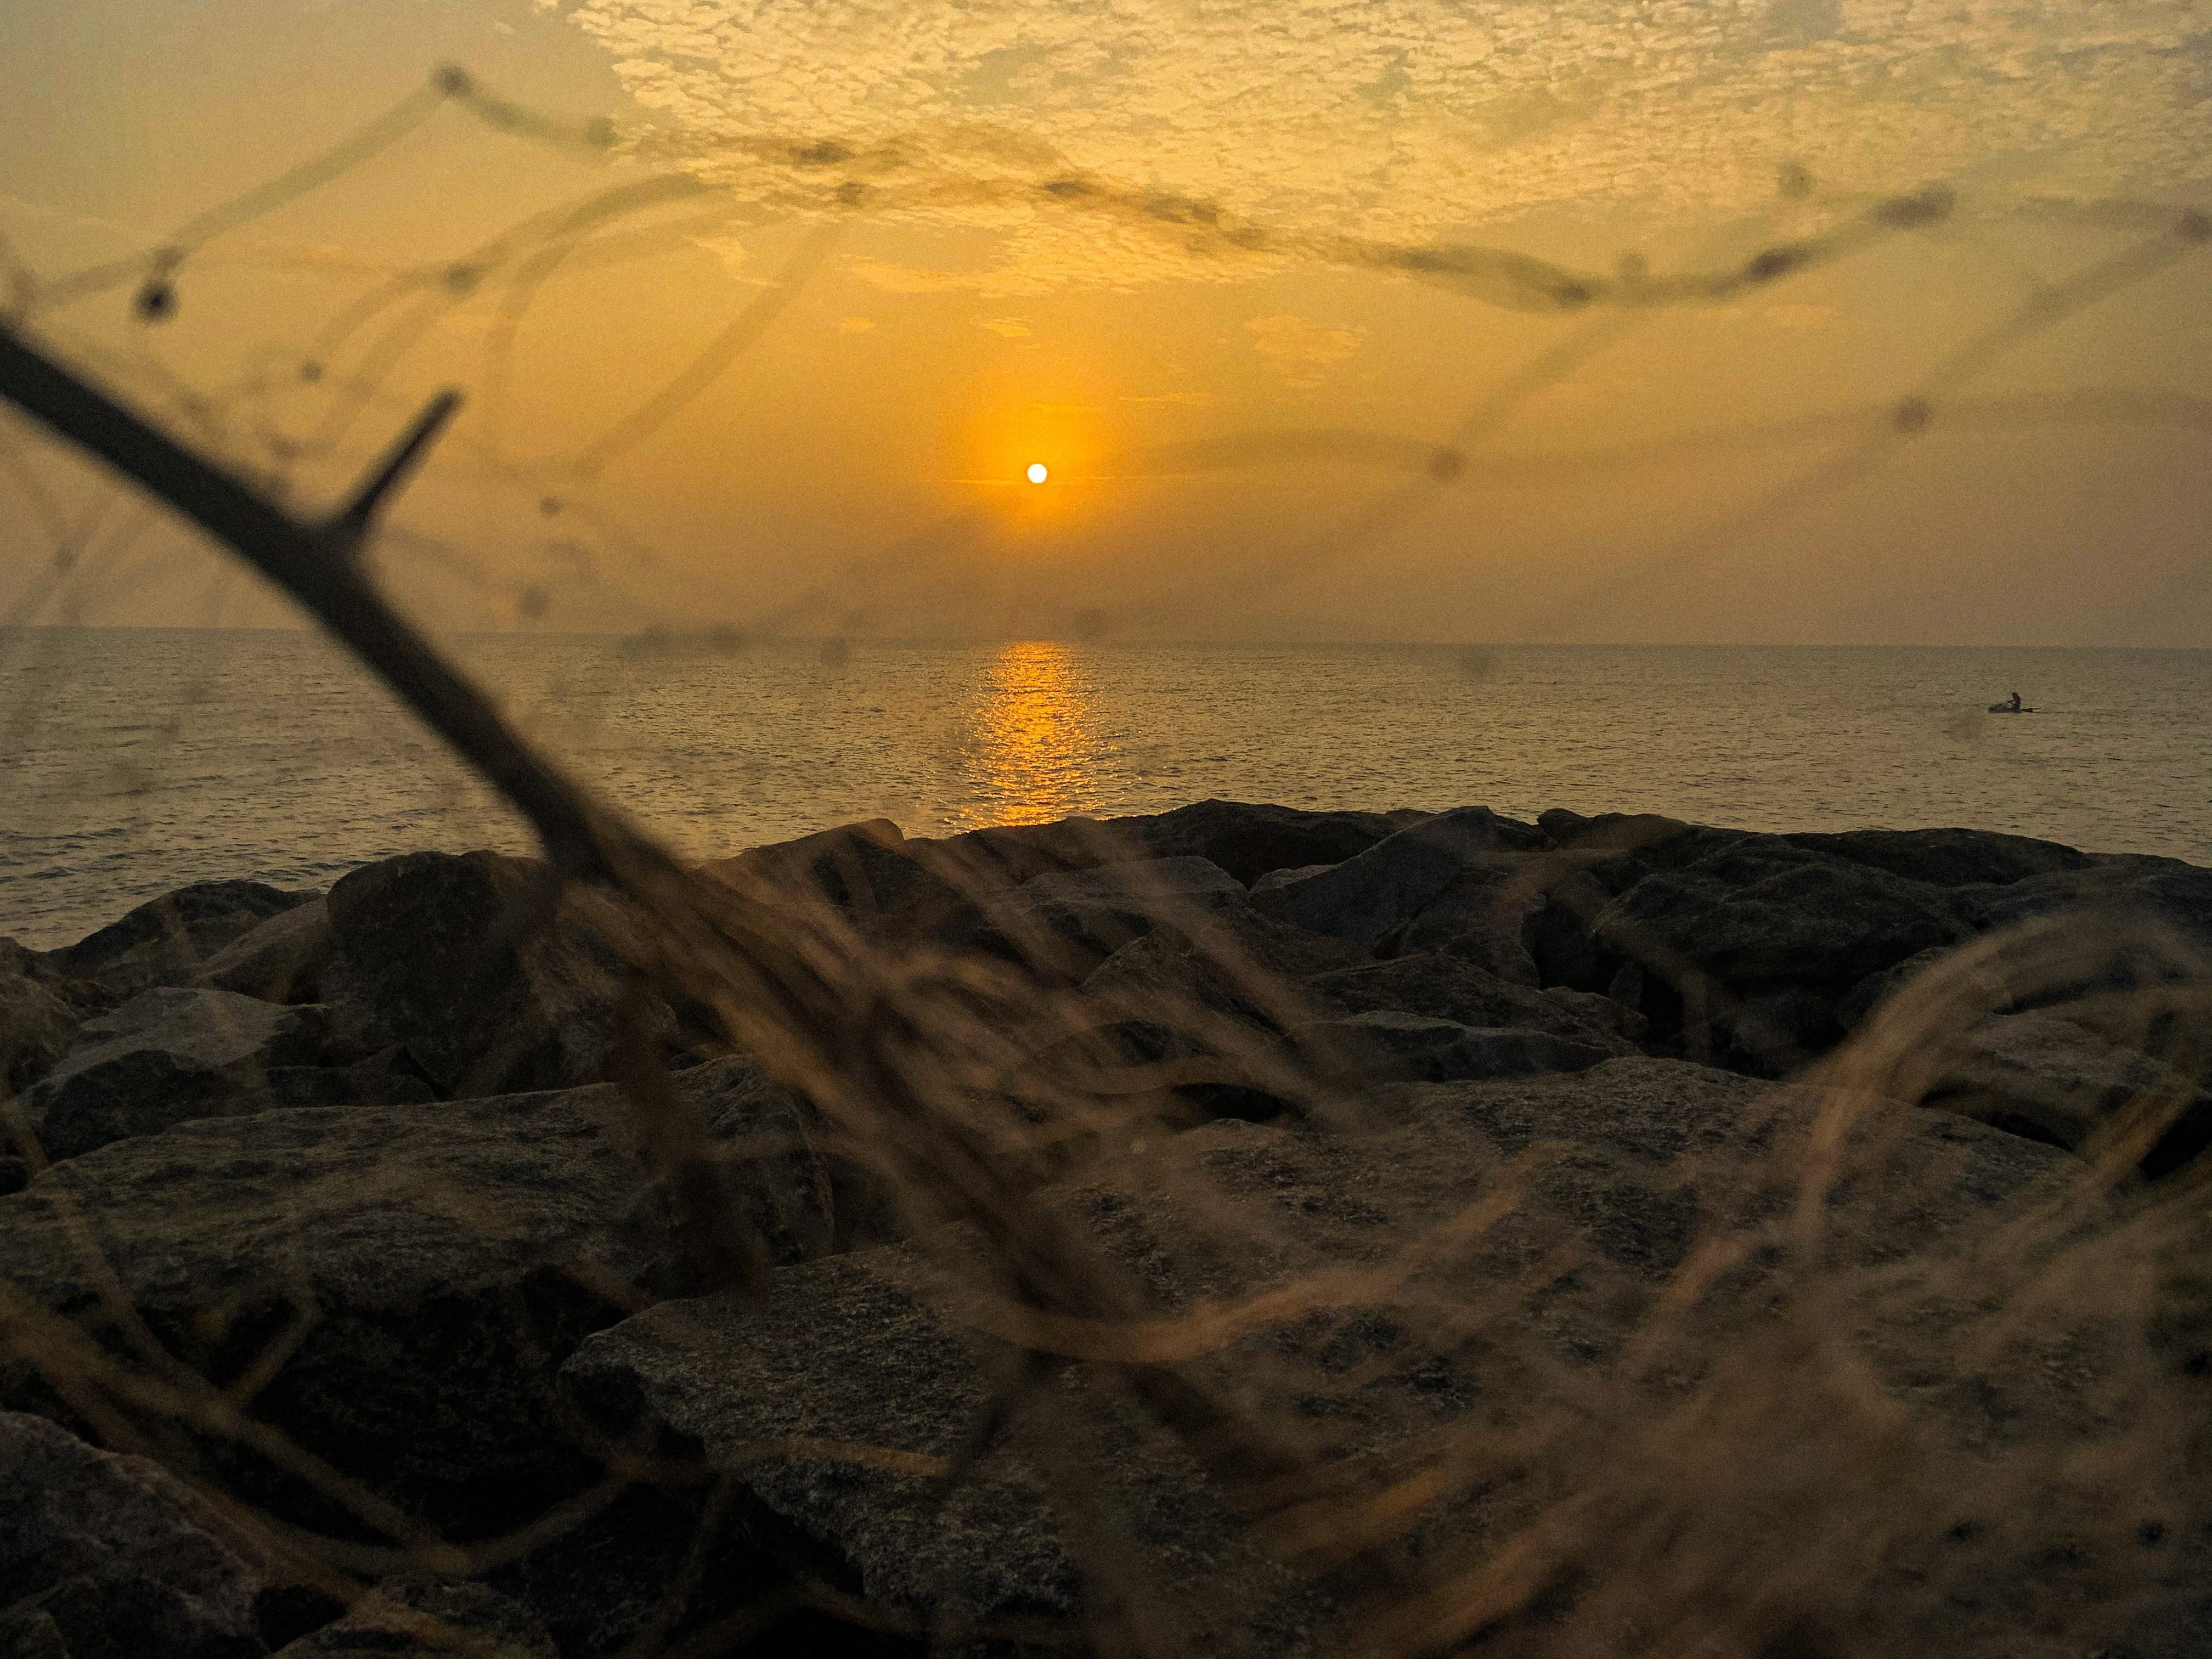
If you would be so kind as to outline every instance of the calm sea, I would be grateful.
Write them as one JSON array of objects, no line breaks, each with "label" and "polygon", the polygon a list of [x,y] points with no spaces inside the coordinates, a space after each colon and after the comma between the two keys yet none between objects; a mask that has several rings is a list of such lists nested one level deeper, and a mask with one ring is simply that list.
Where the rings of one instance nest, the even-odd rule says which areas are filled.
[{"label": "calm sea", "polygon": [[[2096,850],[2156,852],[2212,865],[2212,653],[2053,649],[1752,647],[1431,647],[769,642],[736,649],[584,637],[493,636],[459,647],[520,719],[584,776],[693,856],[713,856],[862,817],[889,816],[912,834],[1064,817],[1158,811],[1211,795],[1314,807],[1487,805],[1523,817],[1545,809],[1655,811],[1728,826],[1778,830],[1964,825],[2021,832]],[[234,877],[319,887],[357,864],[410,848],[528,848],[526,833],[338,652],[309,634],[183,629],[33,629],[0,634],[0,932],[41,947],[70,941],[149,896],[191,880]],[[2015,688],[2039,713],[2018,718],[1982,713]]]}]

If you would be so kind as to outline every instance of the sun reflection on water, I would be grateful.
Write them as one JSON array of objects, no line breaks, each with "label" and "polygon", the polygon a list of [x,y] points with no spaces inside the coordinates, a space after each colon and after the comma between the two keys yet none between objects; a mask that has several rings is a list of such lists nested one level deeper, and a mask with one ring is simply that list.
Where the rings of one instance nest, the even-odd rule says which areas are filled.
[{"label": "sun reflection on water", "polygon": [[1114,745],[1098,736],[1087,677],[1079,652],[1054,641],[1024,641],[1007,644],[991,659],[981,679],[965,757],[972,793],[967,813],[973,823],[1042,823],[1093,810],[1102,802]]}]

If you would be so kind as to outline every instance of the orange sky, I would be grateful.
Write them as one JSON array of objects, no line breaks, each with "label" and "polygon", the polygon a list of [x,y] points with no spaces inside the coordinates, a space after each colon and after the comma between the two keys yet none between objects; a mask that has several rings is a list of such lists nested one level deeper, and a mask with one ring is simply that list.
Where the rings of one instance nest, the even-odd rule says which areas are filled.
[{"label": "orange sky", "polygon": [[[2212,3],[1920,4],[1901,0],[1522,5],[1392,0],[1299,7],[1133,0],[1071,7],[971,1],[350,0],[17,0],[0,24],[0,222],[44,337],[307,501],[327,499],[435,386],[459,384],[471,402],[379,554],[394,587],[441,624],[911,635],[2211,644],[2212,246],[2176,236],[2181,210],[2212,202]],[[270,622],[283,613],[167,526],[112,501],[13,423],[0,428],[0,619]],[[386,151],[195,249],[175,275],[176,316],[152,329],[131,319],[132,282],[71,297],[66,273],[158,246],[197,215],[360,132],[451,61],[560,131],[504,132],[449,99]],[[2001,331],[2040,296],[2137,249],[2141,269],[2050,325]],[[1686,282],[1797,245],[1832,252],[1771,283]],[[1956,204],[1934,224],[1881,228],[1879,204],[1942,180]],[[396,281],[453,267],[349,334],[332,322]],[[93,527],[68,580],[40,585],[55,544]],[[571,206],[629,186],[635,199],[562,228]],[[1926,429],[1899,431],[1895,411],[1917,398]],[[575,136],[605,115],[611,146]]]}]

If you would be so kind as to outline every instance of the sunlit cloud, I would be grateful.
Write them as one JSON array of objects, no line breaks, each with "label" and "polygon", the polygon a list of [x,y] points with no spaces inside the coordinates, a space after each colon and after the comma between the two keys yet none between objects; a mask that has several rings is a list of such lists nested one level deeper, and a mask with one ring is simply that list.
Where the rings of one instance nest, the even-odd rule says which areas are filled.
[{"label": "sunlit cloud", "polygon": [[849,334],[865,333],[875,331],[877,325],[872,319],[857,316],[848,316],[840,319],[837,326],[840,332]]},{"label": "sunlit cloud", "polygon": [[1029,337],[1033,331],[1026,319],[1018,317],[977,318],[977,326],[1008,338]]},{"label": "sunlit cloud", "polygon": [[1133,227],[1051,210],[989,186],[1048,167],[1202,200],[1277,226],[1401,240],[1463,238],[1512,215],[1568,205],[1679,222],[1701,214],[1741,214],[1773,203],[1778,167],[1801,164],[1825,200],[1846,202],[1911,188],[1934,175],[1973,174],[2042,194],[2084,195],[2200,185],[2212,177],[2212,9],[2200,0],[2058,0],[2036,4],[1911,0],[1568,1],[1542,6],[1486,0],[1364,0],[1299,12],[1257,0],[1197,9],[1159,0],[1069,9],[999,0],[584,0],[573,20],[606,47],[635,97],[676,125],[676,149],[737,187],[773,200],[795,173],[764,157],[778,141],[818,161],[824,141],[854,151],[892,143],[881,165],[937,164],[933,188],[908,216],[987,227],[999,236],[999,258],[987,270],[936,273],[856,262],[855,272],[889,292],[1035,293],[1068,282],[1113,285],[1255,274]]}]

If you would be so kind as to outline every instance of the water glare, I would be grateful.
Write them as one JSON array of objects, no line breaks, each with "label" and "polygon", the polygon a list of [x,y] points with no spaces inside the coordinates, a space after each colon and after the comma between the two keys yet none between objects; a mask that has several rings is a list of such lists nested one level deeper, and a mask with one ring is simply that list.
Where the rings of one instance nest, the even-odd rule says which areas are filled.
[{"label": "water glare", "polygon": [[1095,736],[1090,684],[1079,654],[1057,641],[1023,641],[1007,644],[991,659],[978,689],[967,769],[978,822],[1040,823],[1091,811],[1103,800],[1100,775],[1115,747]]}]

